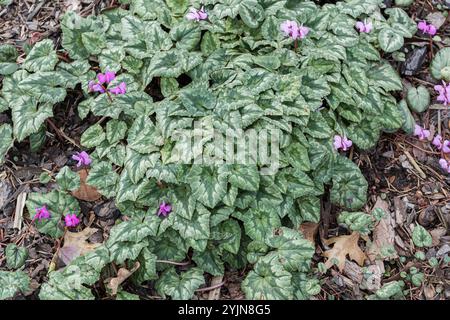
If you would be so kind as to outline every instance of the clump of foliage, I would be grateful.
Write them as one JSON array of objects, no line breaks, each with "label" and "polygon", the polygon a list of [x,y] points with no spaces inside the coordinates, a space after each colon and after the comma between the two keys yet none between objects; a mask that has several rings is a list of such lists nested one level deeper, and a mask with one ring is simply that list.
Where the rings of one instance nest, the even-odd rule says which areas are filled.
[{"label": "clump of foliage", "polygon": [[[97,188],[104,197],[113,199],[121,212],[131,219],[114,227],[108,240],[99,248],[74,260],[65,268],[52,272],[40,292],[41,299],[94,299],[89,287],[97,282],[109,264],[132,266],[137,260],[141,265],[131,278],[137,283],[153,280],[159,294],[178,299],[189,299],[204,282],[204,273],[222,275],[226,265],[235,268],[255,264],[242,285],[248,299],[305,299],[318,292],[318,282],[311,276],[310,263],[315,248],[297,231],[301,223],[307,221],[319,222],[320,198],[329,186],[332,202],[348,210],[358,210],[366,201],[367,182],[356,165],[333,148],[333,136],[337,134],[351,139],[357,148],[366,149],[374,147],[382,131],[392,132],[402,127],[404,120],[401,110],[391,92],[402,89],[401,81],[394,69],[380,57],[379,51],[392,52],[402,47],[404,37],[411,37],[416,31],[416,25],[403,10],[396,8],[381,11],[382,0],[352,0],[319,6],[312,1],[282,0],[177,0],[130,0],[128,9],[118,8],[85,19],[69,11],[62,19],[62,45],[71,62],[60,61],[51,40],[36,43],[16,72],[15,52],[4,45],[0,50],[0,73],[5,75],[0,98],[0,111],[11,111],[13,123],[0,126],[1,158],[15,141],[42,141],[45,136],[45,120],[53,115],[53,107],[65,100],[68,90],[83,89],[84,99],[77,105],[78,115],[84,120],[90,113],[106,119],[87,128],[81,138],[82,145],[91,151],[92,162],[87,183]],[[178,129],[193,129],[193,122],[200,122],[222,132],[228,128],[261,130],[265,128],[280,128],[281,168],[273,175],[261,175],[263,164],[210,166],[174,163],[172,155],[188,148],[172,134]],[[69,193],[80,183],[66,170],[60,176],[60,189],[46,194],[31,194],[27,203],[30,213],[45,203],[52,214],[50,219],[36,222],[39,231],[59,238],[63,233],[58,224],[64,213],[79,211],[79,204]],[[89,92],[89,81],[95,79],[97,65],[102,72],[112,71],[118,74],[111,86],[127,83],[127,94],[113,95]],[[310,28],[307,36],[297,42],[281,34],[280,24],[288,19]],[[183,272],[161,261],[183,262],[191,249],[195,267]],[[185,19],[190,8],[203,6],[209,18],[199,21]],[[369,33],[359,33],[355,28],[356,21],[371,21],[373,27]],[[171,213],[159,218],[157,211],[163,201],[171,204]],[[206,138],[199,147],[207,153],[211,146]],[[149,88],[159,88],[160,96],[149,95]],[[353,224],[360,220],[349,216],[347,223]],[[365,229],[369,221],[364,220],[358,228]]]}]

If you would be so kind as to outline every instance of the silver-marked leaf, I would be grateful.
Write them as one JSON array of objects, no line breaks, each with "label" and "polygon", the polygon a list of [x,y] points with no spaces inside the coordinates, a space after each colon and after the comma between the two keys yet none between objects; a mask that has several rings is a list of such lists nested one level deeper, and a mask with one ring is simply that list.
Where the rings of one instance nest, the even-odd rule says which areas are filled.
[{"label": "silver-marked leaf", "polygon": [[234,165],[229,167],[230,172],[229,175],[228,180],[231,185],[243,190],[253,191],[257,191],[259,189],[260,173],[256,166],[248,165]]},{"label": "silver-marked leaf", "polygon": [[249,272],[241,286],[247,299],[258,300],[288,300],[293,298],[293,287],[291,281],[292,276],[277,260],[275,256],[270,259],[265,259],[260,261],[255,265],[253,270]]},{"label": "silver-marked leaf", "polygon": [[239,7],[239,15],[242,20],[248,27],[253,28],[257,28],[262,21],[263,21],[265,16],[264,9],[256,0],[243,0]]},{"label": "silver-marked leaf", "polygon": [[393,29],[388,27],[386,27],[381,30],[378,35],[378,41],[382,50],[389,53],[396,51],[403,47],[404,41],[404,40],[403,36]]},{"label": "silver-marked leaf", "polygon": [[117,173],[113,171],[111,164],[107,162],[94,162],[89,172],[86,182],[89,185],[96,188],[100,193],[106,197],[111,197],[115,195],[116,185],[118,181],[119,177]]},{"label": "silver-marked leaf", "polygon": [[420,113],[421,112],[425,111],[428,107],[430,103],[430,94],[426,87],[425,88],[422,84],[416,88],[412,87],[407,91],[406,101],[407,101],[409,106],[415,111]]},{"label": "silver-marked leaf", "polygon": [[49,71],[53,70],[55,66],[58,61],[58,58],[54,46],[53,41],[49,39],[46,39],[37,43],[36,43],[29,53],[24,61],[23,66],[26,69],[31,72],[45,71]]},{"label": "silver-marked leaf", "polygon": [[14,73],[18,68],[18,66],[16,62],[18,55],[17,51],[14,46],[7,44],[3,44],[5,45],[0,45],[0,75],[9,75]]},{"label": "silver-marked leaf", "polygon": [[177,48],[188,50],[192,50],[199,44],[201,37],[201,31],[198,25],[187,21],[185,21],[175,25],[170,32],[170,36],[172,40],[176,43]]},{"label": "silver-marked leaf", "polygon": [[204,252],[195,251],[192,258],[199,268],[208,273],[214,276],[219,276],[224,275],[224,264],[221,258],[219,249],[217,247],[210,245]]},{"label": "silver-marked leaf", "polygon": [[73,191],[79,188],[80,186],[80,177],[77,173],[72,171],[69,167],[65,166],[59,172],[56,177],[56,181],[61,189],[62,190],[69,191]]},{"label": "silver-marked leaf", "polygon": [[82,134],[80,142],[83,146],[89,148],[95,147],[101,144],[105,139],[106,135],[103,129],[100,124],[95,124],[91,126]]},{"label": "silver-marked leaf", "polygon": [[13,130],[14,135],[19,142],[23,140],[30,135],[39,131],[42,125],[46,119],[53,116],[53,106],[49,104],[40,104],[34,99],[26,99],[12,106],[12,116],[14,125]]},{"label": "silver-marked leaf", "polygon": [[126,134],[128,128],[125,122],[113,119],[106,124],[106,137],[109,143],[113,144],[125,138]]},{"label": "silver-marked leaf", "polygon": [[29,290],[30,279],[26,273],[21,271],[17,271],[13,272],[9,271],[0,271],[0,300],[2,300],[14,297],[15,294],[20,291],[23,292]]},{"label": "silver-marked leaf", "polygon": [[168,295],[174,300],[190,300],[193,296],[196,289],[205,284],[205,280],[203,275],[203,271],[199,268],[192,268],[188,271],[184,272],[180,275],[178,275],[174,268],[170,268],[170,269],[163,273],[155,285],[158,292],[162,295]]},{"label": "silver-marked leaf", "polygon": [[26,247],[20,247],[13,243],[11,243],[6,246],[5,250],[6,264],[8,268],[13,269],[17,269],[22,267],[25,263],[26,259],[28,255],[28,252]]},{"label": "silver-marked leaf", "polygon": [[397,73],[389,63],[383,62],[383,63],[376,65],[370,69],[367,73],[371,85],[378,86],[382,88],[387,91],[392,91],[401,90],[403,86],[402,85],[400,77]]},{"label": "silver-marked leaf", "polygon": [[13,143],[12,130],[13,132],[11,125],[7,124],[3,124],[1,125],[0,126],[0,164],[2,164],[9,149],[12,147]]},{"label": "silver-marked leaf", "polygon": [[217,168],[211,167],[195,167],[193,166],[190,173],[192,179],[190,182],[193,193],[192,194],[193,197],[206,206],[210,208],[214,208],[222,199],[226,195],[227,191],[227,179],[225,174],[221,173]]},{"label": "silver-marked leaf", "polygon": [[443,77],[446,81],[450,81],[450,76],[448,76],[448,75],[444,78],[445,72],[446,69],[448,74],[448,69],[450,68],[450,47],[445,47],[438,51],[431,62],[430,67],[430,72],[432,76],[436,79],[441,80]]}]

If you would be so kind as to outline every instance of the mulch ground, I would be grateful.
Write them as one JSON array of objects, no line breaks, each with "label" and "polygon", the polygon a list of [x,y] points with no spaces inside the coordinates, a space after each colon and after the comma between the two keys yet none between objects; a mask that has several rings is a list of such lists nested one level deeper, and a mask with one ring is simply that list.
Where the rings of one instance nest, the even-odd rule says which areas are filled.
[{"label": "mulch ground", "polygon": [[[443,174],[438,164],[439,155],[428,142],[422,142],[411,136],[400,132],[393,134],[383,134],[376,148],[362,153],[352,149],[350,156],[359,166],[369,183],[369,200],[365,208],[368,212],[376,203],[384,205],[391,214],[389,230],[375,230],[371,237],[393,237],[398,256],[375,266],[379,267],[378,286],[393,280],[401,280],[400,272],[416,267],[425,274],[424,284],[418,288],[411,287],[409,299],[450,299],[450,267],[441,265],[432,268],[427,262],[428,258],[435,257],[441,262],[444,255],[450,253],[450,177]],[[22,194],[32,191],[45,191],[54,187],[53,183],[41,185],[38,178],[43,171],[53,174],[65,165],[74,165],[70,159],[74,147],[66,137],[78,142],[82,133],[94,119],[81,122],[72,108],[79,96],[75,92],[55,109],[55,115],[48,129],[46,146],[37,154],[31,152],[27,143],[16,144],[10,152],[6,162],[0,169],[0,269],[5,268],[3,251],[7,244],[14,243],[26,246],[30,254],[24,269],[32,278],[32,291],[16,299],[36,299],[40,283],[46,280],[48,269],[59,243],[38,233],[27,218],[18,229],[14,218]],[[59,19],[66,10],[71,9],[83,15],[98,14],[101,10],[115,5],[115,1],[55,1],[21,0],[0,11],[0,43],[11,43],[20,48],[26,43],[31,44],[44,38],[50,38],[60,44]],[[323,289],[316,299],[364,299],[368,293],[361,290],[359,285],[364,270],[349,260],[343,272],[332,270],[320,276]],[[416,37],[408,40],[403,50],[407,59],[421,48],[428,48],[421,62],[414,71],[405,75],[408,66],[403,62],[391,61],[403,76],[403,81],[413,85],[424,84],[432,93],[435,81],[429,77],[428,68],[430,60],[440,47],[435,45],[430,52],[429,42],[425,39]],[[91,226],[101,230],[90,238],[91,242],[101,243],[108,236],[108,232],[118,215],[113,205],[107,201],[100,200],[95,202],[80,202],[86,225],[90,217],[94,216]],[[323,205],[330,209],[322,211],[322,220],[316,240],[316,253],[313,264],[323,262],[322,254],[325,249],[322,239],[348,233],[335,221],[340,208]],[[416,120],[434,133],[439,131],[445,138],[450,138],[449,119],[445,110],[435,105],[424,113],[416,116]],[[245,278],[246,270],[228,270],[223,280],[225,285],[215,292],[222,299],[244,299],[239,283]],[[433,235],[433,246],[424,251],[427,260],[421,261],[414,257],[417,250],[411,241],[411,229],[418,222]],[[423,18],[434,8],[429,1],[417,1],[409,10],[411,16]],[[440,36],[449,39],[450,25],[446,22],[440,29]],[[146,288],[128,288],[129,290],[151,298]],[[206,299],[212,295],[210,291],[198,292],[198,299]],[[0,115],[0,123],[8,120],[6,115]],[[322,221],[327,221],[325,229]],[[361,239],[361,247],[365,245]]]}]

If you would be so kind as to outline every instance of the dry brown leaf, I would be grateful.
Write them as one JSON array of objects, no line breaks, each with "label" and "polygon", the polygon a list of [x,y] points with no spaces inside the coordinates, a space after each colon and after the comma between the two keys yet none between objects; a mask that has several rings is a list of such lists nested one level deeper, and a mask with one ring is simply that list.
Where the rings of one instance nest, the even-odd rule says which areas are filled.
[{"label": "dry brown leaf", "polygon": [[[387,247],[394,246],[395,240],[395,223],[390,214],[388,202],[378,197],[376,202],[372,210],[378,208],[382,209],[385,213],[384,217],[375,225],[373,232],[373,241],[366,251],[369,259],[372,262],[382,257],[381,250]],[[397,253],[394,253],[391,257],[386,257],[383,259],[389,259],[398,257]]]},{"label": "dry brown leaf", "polygon": [[333,248],[324,252],[323,256],[327,258],[325,265],[327,269],[331,268],[334,264],[333,263],[334,258],[338,261],[337,265],[340,272],[342,272],[345,266],[346,258],[347,255],[353,260],[357,262],[361,267],[367,257],[358,245],[359,233],[354,232],[350,235],[345,235],[331,238],[323,241],[328,245],[334,244]]},{"label": "dry brown leaf", "polygon": [[97,189],[87,184],[86,183],[89,171],[87,169],[83,169],[79,171],[78,172],[78,173],[80,177],[80,187],[79,189],[72,192],[72,195],[78,199],[90,202],[96,201],[102,197],[100,193],[97,190]]},{"label": "dry brown leaf", "polygon": [[302,234],[303,234],[304,238],[308,240],[312,243],[315,244],[315,237],[318,231],[319,224],[311,222],[306,222],[301,224],[299,229]]},{"label": "dry brown leaf", "polygon": [[67,231],[64,236],[64,243],[63,247],[59,251],[58,257],[67,265],[76,258],[80,256],[90,252],[94,250],[102,244],[96,243],[94,244],[87,242],[88,238],[99,230],[97,229],[87,227],[83,231],[79,232],[71,232]]},{"label": "dry brown leaf", "polygon": [[107,287],[112,290],[111,291],[112,295],[116,295],[119,287],[123,282],[127,279],[140,267],[140,263],[136,260],[134,267],[130,270],[125,269],[127,268],[120,268],[117,273],[117,276],[113,278],[110,278],[108,281]]},{"label": "dry brown leaf", "polygon": [[446,229],[442,227],[438,227],[438,228],[431,230],[430,232],[432,239],[432,246],[436,246],[440,244],[440,240],[442,236],[444,236],[447,232],[447,230]]}]

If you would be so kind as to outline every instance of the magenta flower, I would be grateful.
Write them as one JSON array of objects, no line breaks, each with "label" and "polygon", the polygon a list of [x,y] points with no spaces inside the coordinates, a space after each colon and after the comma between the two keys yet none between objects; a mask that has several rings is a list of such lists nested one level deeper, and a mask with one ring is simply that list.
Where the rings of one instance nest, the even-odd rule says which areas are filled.
[{"label": "magenta flower", "polygon": [[40,221],[44,219],[49,219],[51,216],[46,206],[45,205],[40,208],[36,208],[36,213],[34,216],[33,221],[37,219]]},{"label": "magenta flower", "polygon": [[189,20],[194,20],[198,22],[201,20],[204,20],[208,18],[208,14],[205,12],[204,7],[201,7],[200,11],[194,8],[191,8],[189,13],[185,17]]},{"label": "magenta flower", "polygon": [[115,73],[110,71],[108,71],[103,74],[101,73],[97,75],[98,83],[103,85],[104,84],[108,84],[113,81],[116,77]]},{"label": "magenta flower", "polygon": [[432,144],[439,150],[441,150],[443,145],[442,136],[438,134],[437,134],[432,141]]},{"label": "magenta flower", "polygon": [[166,204],[164,201],[160,204],[159,209],[157,215],[159,216],[163,215],[161,216],[167,217],[172,210],[172,208],[170,204]]},{"label": "magenta flower", "polygon": [[421,140],[424,140],[429,138],[430,136],[430,131],[428,130],[426,130],[420,126],[416,124],[415,126],[414,135],[418,137],[420,141]]},{"label": "magenta flower", "polygon": [[437,92],[440,95],[437,97],[437,101],[439,101],[443,103],[446,106],[450,104],[450,83],[448,84],[447,84],[443,81],[442,80],[443,85],[438,85],[434,86],[434,88]]},{"label": "magenta flower", "polygon": [[75,166],[79,167],[83,165],[87,166],[91,164],[92,161],[88,153],[84,151],[80,152],[76,152],[72,157],[73,160],[78,161],[77,165]]},{"label": "magenta flower", "polygon": [[352,145],[352,141],[346,138],[348,137],[345,136],[335,135],[334,138],[334,142],[333,144],[336,150],[342,149],[343,151],[347,151]]},{"label": "magenta flower", "polygon": [[450,141],[448,140],[446,140],[443,142],[442,149],[443,152],[448,154],[449,152],[450,154]]},{"label": "magenta flower", "polygon": [[446,171],[448,173],[450,173],[450,165],[447,160],[446,160],[442,158],[439,161],[439,163],[442,169]]},{"label": "magenta flower", "polygon": [[420,31],[425,34],[428,34],[432,36],[436,35],[437,29],[433,24],[427,24],[427,22],[423,20],[419,22],[417,26]]},{"label": "magenta flower", "polygon": [[110,71],[107,71],[103,74],[101,73],[97,75],[97,82],[93,81],[90,81],[88,86],[90,92],[97,92],[104,93],[108,91],[109,92],[116,95],[123,94],[125,94],[127,90],[126,82],[122,82],[117,86],[113,88],[107,89],[108,85],[113,81],[117,78],[116,77],[115,73]]},{"label": "magenta flower", "polygon": [[88,85],[90,93],[91,92],[97,92],[104,93],[106,92],[104,88],[101,84],[97,83],[96,82],[91,80]]},{"label": "magenta flower", "polygon": [[360,33],[370,33],[373,27],[371,22],[362,21],[358,21],[356,24],[356,27]]},{"label": "magenta flower", "polygon": [[309,28],[306,27],[302,25],[299,26],[296,21],[295,21],[288,20],[283,22],[280,26],[281,31],[285,34],[283,35],[290,37],[295,40],[298,39],[302,39],[306,37],[309,32]]},{"label": "magenta flower", "polygon": [[109,89],[109,92],[116,95],[122,95],[126,93],[127,89],[126,83],[125,82],[121,82],[119,85],[113,88]]},{"label": "magenta flower", "polygon": [[65,216],[65,225],[68,227],[73,227],[77,226],[80,222],[79,218],[75,215],[77,214],[69,214]]}]

